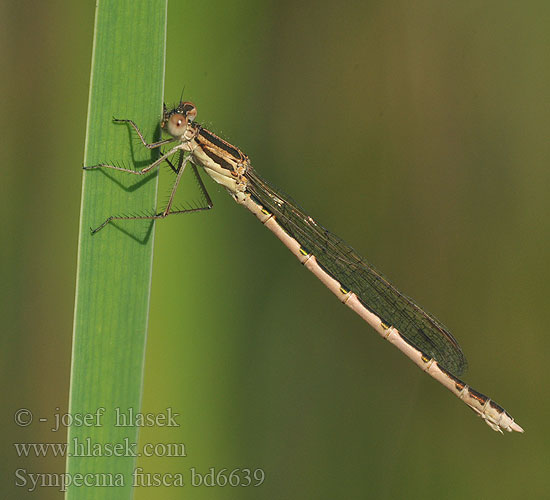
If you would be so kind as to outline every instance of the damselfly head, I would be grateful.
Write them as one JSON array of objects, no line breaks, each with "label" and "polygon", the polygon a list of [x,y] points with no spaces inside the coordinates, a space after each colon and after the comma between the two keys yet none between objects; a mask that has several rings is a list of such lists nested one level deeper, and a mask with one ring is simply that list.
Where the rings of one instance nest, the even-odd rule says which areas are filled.
[{"label": "damselfly head", "polygon": [[165,104],[163,110],[163,118],[161,124],[161,128],[174,137],[178,137],[183,135],[187,129],[189,123],[195,119],[197,113],[196,108],[191,102],[179,102],[180,104],[169,111]]},{"label": "damselfly head", "polygon": [[189,123],[193,121],[197,114],[196,106],[190,102],[182,102],[177,106],[170,110],[167,109],[165,104],[163,110],[163,118],[161,124],[162,129],[171,135],[175,137],[183,135]]}]

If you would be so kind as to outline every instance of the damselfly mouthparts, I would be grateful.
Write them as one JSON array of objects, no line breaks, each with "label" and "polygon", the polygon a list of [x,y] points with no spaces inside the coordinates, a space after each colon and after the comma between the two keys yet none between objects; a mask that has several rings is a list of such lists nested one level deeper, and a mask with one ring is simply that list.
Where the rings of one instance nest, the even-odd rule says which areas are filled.
[{"label": "damselfly mouthparts", "polygon": [[[495,431],[524,431],[503,408],[459,379],[466,366],[466,361],[458,342],[440,322],[422,309],[412,300],[400,292],[373,267],[342,240],[324,228],[288,198],[257,175],[248,158],[242,151],[205,129],[194,121],[197,113],[196,107],[191,102],[182,102],[171,111],[164,107],[161,129],[170,137],[151,144],[147,143],[136,124],[130,120],[114,120],[131,125],[146,148],[153,149],[165,145],[172,145],[169,150],[148,166],[138,171],[105,164],[90,166],[84,169],[109,168],[141,176],[166,161],[177,175],[166,207],[163,211],[147,216],[111,216],[91,232],[95,233],[114,220],[131,219],[160,219],[172,214],[192,212],[212,208],[212,203],[197,170],[198,165],[216,182],[223,185],[236,202],[249,210],[286,245],[305,267],[309,270],[346,305],[353,310],[387,340],[393,344],[421,368],[467,404]],[[206,206],[184,210],[172,209],[175,193],[187,163],[191,166],[207,202]],[[179,155],[175,166],[169,159],[174,153]]]}]

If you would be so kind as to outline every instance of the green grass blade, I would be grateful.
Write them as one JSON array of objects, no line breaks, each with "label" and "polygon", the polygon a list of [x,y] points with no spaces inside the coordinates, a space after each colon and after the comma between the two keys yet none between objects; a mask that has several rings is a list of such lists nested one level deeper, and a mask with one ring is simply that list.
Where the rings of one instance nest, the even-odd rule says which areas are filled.
[{"label": "green grass blade", "polygon": [[[94,454],[92,446],[111,447],[112,456],[70,456],[67,461],[68,480],[75,483],[67,489],[67,499],[132,498],[132,472],[135,460],[131,443],[137,443],[137,427],[115,427],[115,411],[140,410],[152,264],[153,226],[150,221],[132,221],[110,224],[92,237],[89,228],[98,226],[108,216],[154,209],[156,204],[157,172],[141,177],[114,171],[93,170],[84,173],[76,293],[70,399],[70,413],[75,419],[69,430],[69,453]],[[112,162],[141,169],[159,154],[142,148],[127,125],[113,124],[112,117],[130,118],[136,122],[149,142],[159,136],[158,124],[163,98],[167,0],[145,0],[133,1],[99,0],[96,13],[85,157],[85,165]],[[85,473],[89,484],[112,480],[116,486],[112,488],[82,486]],[[89,420],[80,421],[78,417],[87,415]]]}]

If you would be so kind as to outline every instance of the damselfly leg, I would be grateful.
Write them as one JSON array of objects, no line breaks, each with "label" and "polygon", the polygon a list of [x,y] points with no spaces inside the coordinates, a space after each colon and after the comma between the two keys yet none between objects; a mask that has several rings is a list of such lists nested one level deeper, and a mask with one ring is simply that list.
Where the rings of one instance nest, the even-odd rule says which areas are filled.
[{"label": "damselfly leg", "polygon": [[174,137],[162,140],[149,144],[145,139],[142,133],[133,120],[127,119],[118,119],[113,116],[113,122],[118,123],[128,123],[136,132],[142,143],[145,147],[149,149],[153,149],[169,143],[175,141]]},{"label": "damselfly leg", "polygon": [[[176,175],[167,204],[163,211],[149,215],[114,215],[109,217],[100,225],[94,229],[90,229],[93,235],[111,222],[117,220],[147,220],[162,219],[171,214],[180,214],[196,212],[211,209],[213,205],[212,201],[201,178],[195,165],[191,162],[192,169],[202,194],[206,202],[206,206],[201,206],[176,210],[172,210],[173,201],[181,178],[188,162],[190,162],[190,156],[185,156],[181,143],[162,154],[157,160],[140,170],[134,170],[121,167],[115,165],[103,164],[82,167],[85,171],[100,168],[108,168],[136,175],[141,175],[145,174],[165,161]],[[131,125],[138,135],[143,145],[149,149],[153,149],[169,143],[174,142],[174,138],[158,141],[150,144],[146,142],[143,135],[135,123],[131,120],[114,119],[113,120],[118,123],[127,123]],[[179,153],[177,167],[173,165],[169,158],[175,153]]]}]

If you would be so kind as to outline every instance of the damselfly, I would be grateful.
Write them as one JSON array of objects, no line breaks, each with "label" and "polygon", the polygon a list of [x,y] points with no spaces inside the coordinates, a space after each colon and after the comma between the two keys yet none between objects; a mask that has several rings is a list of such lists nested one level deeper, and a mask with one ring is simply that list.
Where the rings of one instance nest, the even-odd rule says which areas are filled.
[{"label": "damselfly", "polygon": [[[190,102],[182,102],[172,110],[164,109],[161,127],[169,138],[148,144],[136,124],[130,120],[114,120],[120,123],[128,123],[135,130],[144,146],[150,149],[171,145],[169,150],[148,166],[138,171],[107,164],[89,166],[84,169],[108,168],[137,175],[145,174],[165,161],[175,173],[176,177],[167,205],[163,211],[151,215],[137,216],[111,216],[91,232],[95,233],[112,221],[127,219],[161,219],[171,214],[192,212],[212,208],[212,203],[197,169],[199,165],[215,181],[225,187],[236,202],[249,210],[284,243],[306,268],[310,271],[347,306],[357,313],[385,339],[392,343],[422,369],[447,388],[471,408],[495,431],[524,431],[503,408],[484,395],[476,391],[457,378],[466,369],[466,360],[458,343],[443,325],[397,289],[372,266],[343,241],[320,225],[293,202],[256,174],[248,158],[242,151],[204,128],[194,121],[197,113],[196,107]],[[206,206],[181,210],[173,209],[174,196],[187,163],[191,167],[207,202]],[[177,153],[178,157],[175,166],[169,159]]]}]

